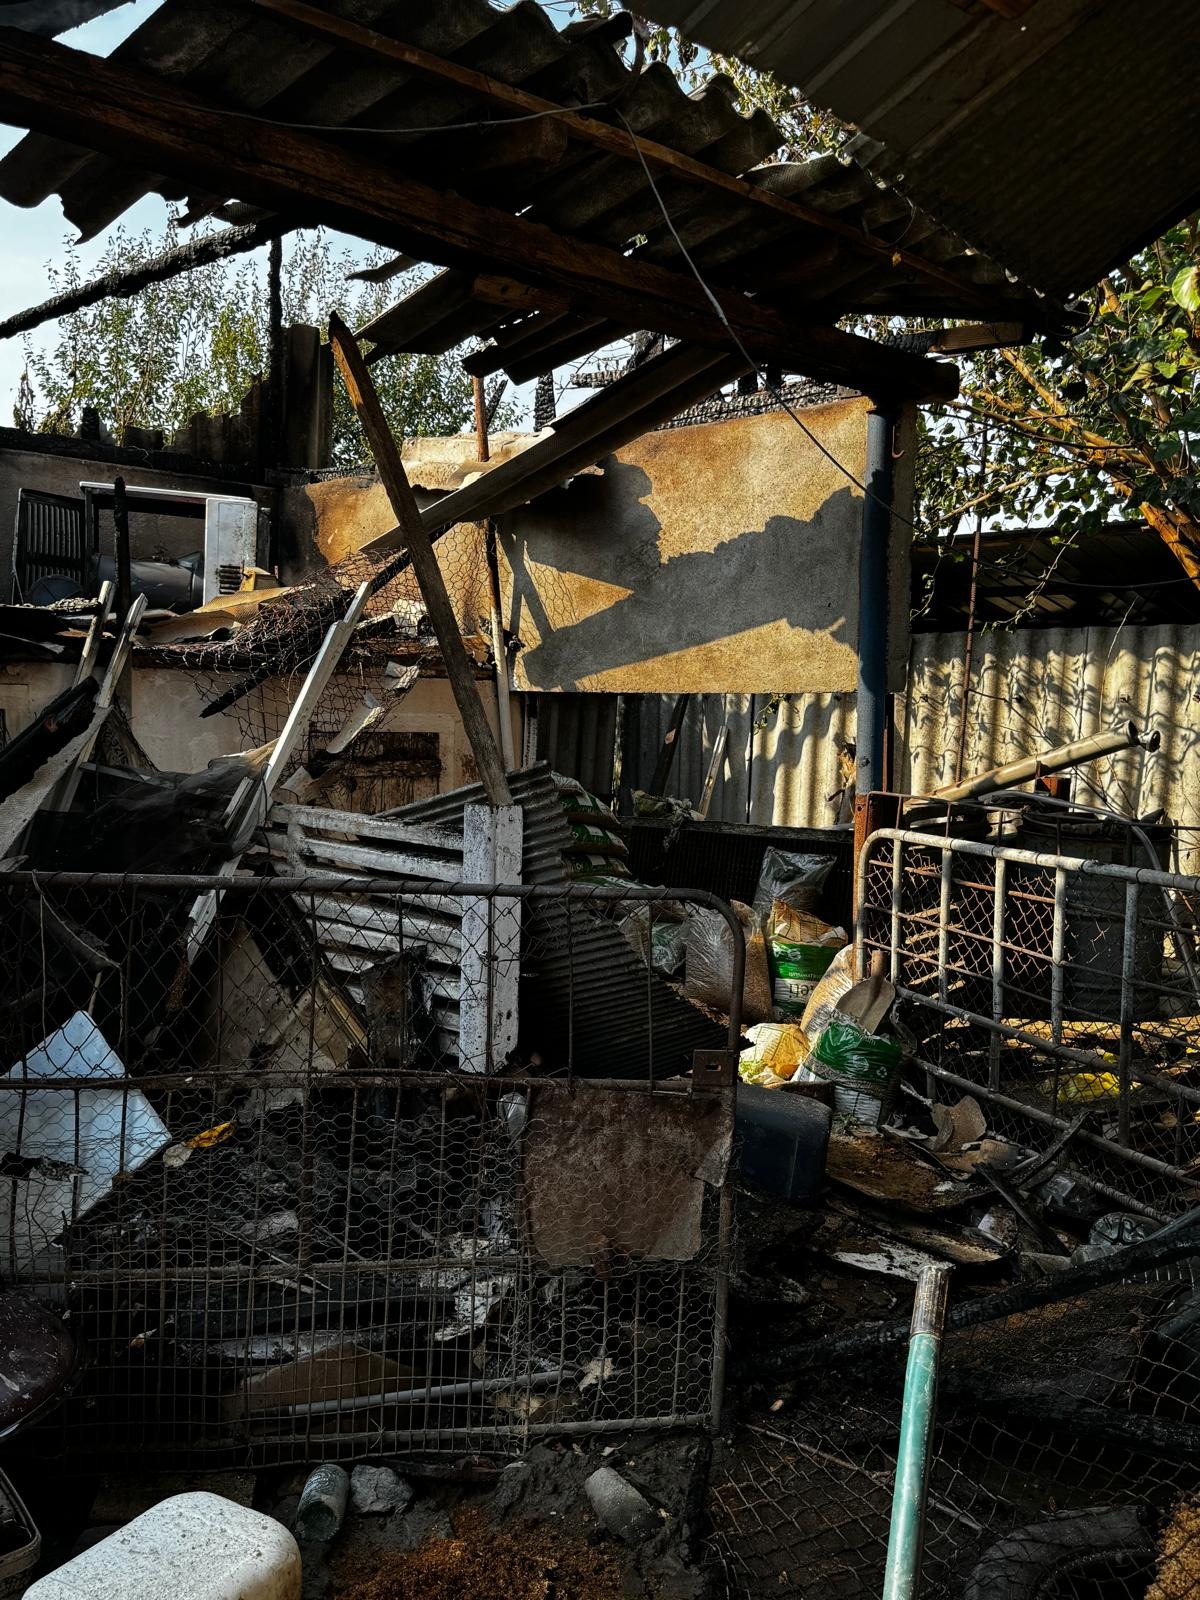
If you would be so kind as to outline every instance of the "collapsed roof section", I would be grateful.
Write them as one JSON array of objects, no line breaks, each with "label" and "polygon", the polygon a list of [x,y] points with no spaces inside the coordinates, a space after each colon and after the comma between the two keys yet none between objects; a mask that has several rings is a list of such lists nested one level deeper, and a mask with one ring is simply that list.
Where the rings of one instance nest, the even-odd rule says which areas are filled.
[{"label": "collapsed roof section", "polygon": [[[0,164],[0,196],[30,206],[57,192],[68,218],[90,238],[151,190],[184,203],[187,222],[211,216],[238,223],[276,211],[297,224],[327,222],[449,268],[367,330],[375,358],[399,350],[446,350],[471,337],[491,340],[472,365],[521,380],[599,348],[619,334],[646,328],[729,352],[732,330],[757,362],[877,392],[917,397],[952,392],[954,369],[840,331],[835,322],[851,312],[988,319],[1024,326],[1046,320],[1046,303],[868,175],[831,157],[763,166],[782,139],[764,112],[743,116],[726,79],[688,96],[664,66],[632,72],[616,49],[632,25],[624,13],[557,29],[534,0],[500,11],[484,0],[417,6],[386,0],[339,0],[319,8],[296,0],[197,0],[163,5],[104,63],[6,29],[5,114],[34,130]],[[721,319],[683,260],[673,229],[722,301]]]},{"label": "collapsed roof section", "polygon": [[649,9],[656,20],[678,26],[691,40],[768,70],[863,132],[850,148],[855,158],[1051,296],[1081,293],[1200,203],[1200,173],[1193,155],[1200,137],[1200,99],[1178,91],[1200,73],[1200,28],[1171,0],[859,0],[654,0]]}]

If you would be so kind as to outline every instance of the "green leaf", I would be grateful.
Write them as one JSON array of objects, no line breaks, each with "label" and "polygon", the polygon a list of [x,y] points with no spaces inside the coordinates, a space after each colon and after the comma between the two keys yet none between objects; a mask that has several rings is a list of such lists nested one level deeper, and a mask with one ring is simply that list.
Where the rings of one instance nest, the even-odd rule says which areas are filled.
[{"label": "green leaf", "polygon": [[1200,312],[1200,269],[1195,265],[1181,269],[1172,280],[1170,288],[1172,296],[1183,309],[1193,315]]}]

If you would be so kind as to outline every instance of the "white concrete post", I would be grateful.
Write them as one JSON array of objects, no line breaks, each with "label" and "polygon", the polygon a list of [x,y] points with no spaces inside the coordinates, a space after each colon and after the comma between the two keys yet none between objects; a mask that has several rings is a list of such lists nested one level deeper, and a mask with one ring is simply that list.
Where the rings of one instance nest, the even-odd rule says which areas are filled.
[{"label": "white concrete post", "polygon": [[[520,899],[475,897],[463,901],[460,1009],[460,1062],[464,1070],[482,1073],[502,1070],[517,1041],[521,919]],[[476,804],[464,807],[463,880],[468,883],[520,884],[522,869],[523,815],[520,806],[498,807]]]}]

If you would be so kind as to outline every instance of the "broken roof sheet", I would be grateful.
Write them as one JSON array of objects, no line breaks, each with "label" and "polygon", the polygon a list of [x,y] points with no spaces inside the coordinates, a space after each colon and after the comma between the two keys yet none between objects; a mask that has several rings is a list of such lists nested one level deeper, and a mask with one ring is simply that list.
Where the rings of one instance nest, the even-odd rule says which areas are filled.
[{"label": "broken roof sheet", "polygon": [[[1033,294],[861,170],[827,156],[800,163],[761,165],[782,141],[766,114],[741,115],[731,83],[720,77],[690,96],[661,64],[633,74],[614,47],[630,30],[628,17],[591,18],[558,31],[541,5],[525,0],[502,12],[484,0],[415,6],[380,0],[335,0],[323,12],[561,105],[587,108],[591,119],[628,127],[749,186],[741,195],[661,172],[657,186],[685,242],[710,281],[753,294],[758,303],[829,324],[848,312],[1040,319],[1045,310]],[[502,106],[461,85],[360,48],[335,48],[327,37],[259,7],[222,0],[163,5],[114,52],[114,62],[168,79],[211,103],[306,128],[348,126],[376,130],[350,147],[400,164],[413,178],[497,205],[569,237],[679,268],[679,254],[639,161],[597,147],[551,116],[515,124]],[[446,349],[472,336],[497,339],[490,367],[527,375],[591,352],[627,329],[595,317],[485,303],[470,275],[445,271],[371,330],[378,354],[404,349]],[[29,134],[0,165],[0,197],[33,206],[58,192],[69,220],[91,237],[152,189],[186,203],[187,219],[215,215],[238,221],[261,214],[220,194],[187,194],[183,186],[43,134]],[[487,127],[461,127],[483,117]]]},{"label": "broken roof sheet", "polygon": [[0,8],[0,19],[4,24],[49,37],[57,36],[127,4],[129,0],[15,0],[8,0],[7,4]]},{"label": "broken roof sheet", "polygon": [[692,40],[770,71],[863,132],[850,152],[981,249],[1047,293],[1059,297],[1087,290],[1106,272],[1200,204],[1200,97],[1180,90],[1200,74],[1200,31],[1189,9],[1164,0],[854,0],[651,0],[654,19],[677,26]]},{"label": "broken roof sheet", "polygon": [[979,627],[1031,627],[1138,626],[1200,623],[1200,592],[1160,537],[1140,522],[1114,522],[1097,532],[1066,540],[1056,528],[993,530],[982,535],[978,582],[973,599],[969,534],[957,538],[950,549],[915,540],[912,549],[913,631],[947,633],[964,630],[973,611]]}]

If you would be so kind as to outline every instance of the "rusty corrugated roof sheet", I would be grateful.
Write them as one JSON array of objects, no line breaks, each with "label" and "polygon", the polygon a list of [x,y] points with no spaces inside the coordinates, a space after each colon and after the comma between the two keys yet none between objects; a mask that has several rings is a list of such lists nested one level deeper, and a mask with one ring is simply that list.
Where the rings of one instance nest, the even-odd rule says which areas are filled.
[{"label": "rusty corrugated roof sheet", "polygon": [[1060,297],[1088,289],[1107,271],[1200,204],[1200,98],[1187,89],[1200,72],[1200,34],[1193,8],[1162,0],[983,0],[708,0],[649,0],[651,14],[701,44],[769,70],[863,132],[849,151],[975,245],[1049,294]]},{"label": "rusty corrugated roof sheet", "polygon": [[[661,64],[634,74],[615,48],[629,30],[629,17],[591,18],[559,30],[534,0],[501,11],[484,0],[396,5],[395,0],[332,0],[321,9],[556,102],[629,127],[771,194],[794,200],[844,226],[840,236],[726,193],[660,174],[659,189],[688,247],[707,277],[828,325],[847,312],[1036,318],[1044,310],[1029,291],[862,170],[827,155],[799,163],[763,164],[782,141],[766,114],[741,115],[732,84],[720,77],[690,96]],[[505,207],[579,241],[637,252],[647,260],[679,266],[679,254],[640,166],[571,136],[552,136],[553,118],[515,131],[498,108],[459,86],[419,74],[392,59],[338,47],[275,16],[228,0],[169,0],[113,53],[123,63],[193,91],[206,101],[289,124],[372,129],[371,153],[393,159],[415,178]],[[448,349],[473,336],[497,340],[491,363],[519,380],[599,348],[624,328],[570,314],[518,313],[476,300],[468,276],[444,271],[374,325],[376,352]],[[223,195],[186,194],[158,177],[41,134],[30,134],[0,164],[0,197],[33,206],[58,193],[68,219],[92,237],[150,190],[185,202],[187,218],[215,215],[239,221],[254,213]],[[902,249],[945,271],[945,280],[929,280],[893,253]],[[453,126],[482,116],[490,126],[472,131]]]}]

